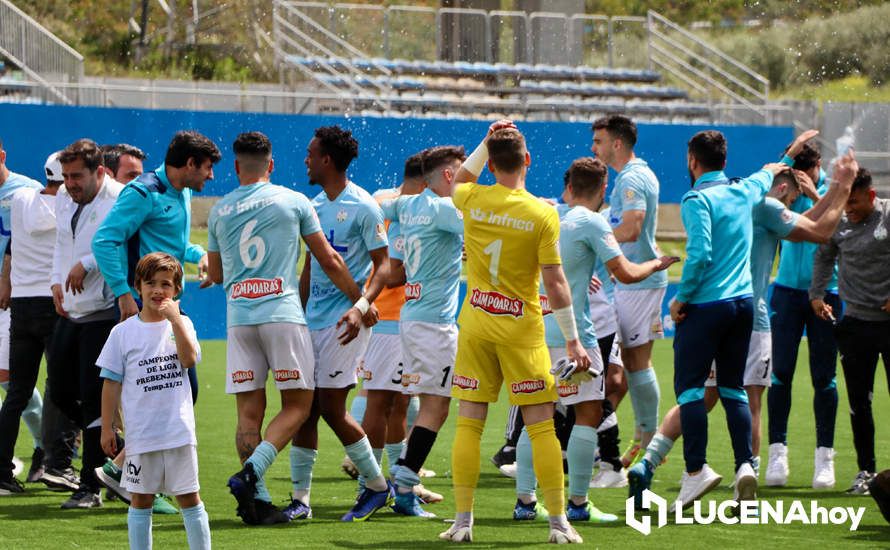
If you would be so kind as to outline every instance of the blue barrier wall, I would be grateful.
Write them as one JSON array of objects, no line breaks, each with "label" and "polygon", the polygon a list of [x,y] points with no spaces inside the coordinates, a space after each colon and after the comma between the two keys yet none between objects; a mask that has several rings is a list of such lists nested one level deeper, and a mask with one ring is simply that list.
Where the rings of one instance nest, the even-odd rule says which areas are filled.
[{"label": "blue barrier wall", "polygon": [[[405,157],[423,148],[440,144],[463,144],[471,151],[483,136],[489,123],[480,121],[370,118],[151,110],[0,104],[0,137],[8,154],[8,165],[12,170],[42,180],[43,164],[47,155],[82,137],[89,137],[100,143],[128,142],[141,148],[149,155],[146,168],[161,164],[169,140],[176,130],[196,129],[212,138],[222,149],[223,159],[215,171],[216,178],[203,190],[206,196],[221,196],[235,186],[231,143],[239,132],[254,130],[264,131],[274,143],[276,167],[273,182],[292,187],[311,196],[319,191],[308,186],[304,164],[305,150],[317,126],[336,124],[351,129],[360,143],[360,154],[349,170],[351,179],[370,190],[392,186],[400,181]],[[528,181],[530,191],[545,196],[558,196],[561,192],[563,172],[575,157],[590,155],[591,136],[590,123],[524,122],[519,125],[527,138],[532,160]],[[686,142],[696,131],[713,127],[640,124],[637,153],[649,163],[661,181],[661,203],[677,203],[690,185],[686,165]],[[791,127],[727,126],[718,128],[726,134],[729,144],[728,174],[743,176],[778,158],[793,135]]]}]

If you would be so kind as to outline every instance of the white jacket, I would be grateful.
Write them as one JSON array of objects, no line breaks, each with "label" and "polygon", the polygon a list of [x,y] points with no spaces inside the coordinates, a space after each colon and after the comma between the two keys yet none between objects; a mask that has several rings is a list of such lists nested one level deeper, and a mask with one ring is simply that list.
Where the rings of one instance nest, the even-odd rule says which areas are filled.
[{"label": "white jacket", "polygon": [[[63,185],[56,197],[55,211],[57,227],[51,281],[52,285],[61,284],[64,294],[62,306],[71,318],[78,318],[113,307],[116,299],[98,269],[91,247],[93,236],[111,209],[124,186],[112,178],[106,176],[97,194],[89,204],[84,205],[79,218],[75,235],[71,230],[71,220],[78,206],[70,197]],[[75,295],[65,289],[65,282],[71,269],[78,262],[82,263],[87,272],[84,282],[84,291]]]},{"label": "white jacket", "polygon": [[55,197],[48,194],[42,194],[39,189],[25,188],[15,193],[12,198],[10,207],[12,250],[11,279],[12,289],[11,298],[27,297],[51,297],[50,281],[54,243],[56,238]]}]

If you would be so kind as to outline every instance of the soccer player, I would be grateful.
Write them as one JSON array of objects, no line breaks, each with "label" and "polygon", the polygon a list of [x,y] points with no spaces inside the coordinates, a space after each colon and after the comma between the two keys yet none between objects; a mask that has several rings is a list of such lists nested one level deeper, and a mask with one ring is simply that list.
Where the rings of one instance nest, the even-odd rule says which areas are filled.
[{"label": "soccer player", "polygon": [[[618,516],[603,513],[587,499],[598,438],[597,429],[602,420],[605,391],[604,366],[611,348],[611,341],[604,342],[601,350],[590,312],[588,289],[599,259],[622,283],[632,283],[645,279],[657,271],[666,269],[678,259],[664,257],[637,264],[629,261],[624,257],[608,223],[598,212],[603,203],[607,176],[607,166],[599,160],[590,157],[577,159],[572,163],[563,195],[566,207],[560,207],[560,228],[559,249],[564,269],[572,294],[575,319],[581,341],[591,360],[590,375],[583,381],[559,378],[556,382],[560,403],[574,408],[575,419],[567,447],[569,483],[569,500],[565,511],[569,521],[613,522]],[[533,471],[530,464],[529,441],[526,431],[517,445],[517,500],[514,518],[535,510]],[[566,342],[551,312],[545,307],[545,337],[554,371],[565,356]],[[550,304],[546,294],[541,297],[545,304]]]},{"label": "soccer player", "polygon": [[[345,409],[348,392],[357,384],[356,367],[367,346],[370,328],[377,320],[377,310],[370,305],[385,285],[389,275],[388,243],[381,209],[366,191],[348,179],[346,169],[358,153],[358,144],[350,132],[335,126],[317,128],[308,148],[305,162],[310,183],[319,185],[324,189],[312,201],[325,235],[333,248],[341,254],[354,280],[362,287],[369,281],[365,292],[355,302],[334,285],[314,256],[305,262],[300,281],[301,300],[307,308],[307,319],[314,349],[316,391],[311,414],[294,437],[291,453],[291,473],[294,490],[293,499],[302,505],[299,510],[287,511],[294,519],[310,517],[309,494],[318,441],[317,427],[319,416],[332,428],[366,483],[351,510],[340,519],[344,521],[365,521],[376,511],[392,502],[393,494],[392,486],[383,476],[366,434]],[[353,306],[364,316],[364,323],[353,340],[348,340],[339,329],[341,313]]]},{"label": "soccer player", "polygon": [[704,385],[714,362],[719,395],[725,411],[735,459],[735,500],[752,500],[755,496],[757,479],[752,466],[751,437],[751,416],[743,386],[747,352],[751,336],[754,313],[750,262],[752,242],[752,209],[771,188],[774,175],[789,168],[781,164],[769,164],[748,178],[732,182],[724,174],[727,147],[724,136],[718,131],[703,131],[694,135],[688,144],[688,166],[693,186],[681,201],[681,215],[687,235],[687,257],[677,295],[671,305],[671,316],[676,324],[674,385],[679,405],[687,475],[683,478],[677,502],[685,509],[722,480],[705,462],[708,436],[707,413],[704,401]]},{"label": "soccer player", "polygon": [[[834,486],[833,446],[838,400],[836,384],[837,349],[833,324],[815,315],[810,307],[808,294],[813,270],[813,256],[818,248],[818,244],[803,242],[782,242],[778,270],[770,302],[773,362],[772,384],[767,395],[769,452],[765,481],[767,486],[785,486],[789,475],[787,436],[787,425],[791,409],[792,385],[802,335],[806,329],[811,381],[814,390],[812,403],[815,420],[816,440],[812,486],[817,489]],[[781,162],[806,173],[816,185],[815,189],[804,187],[802,195],[789,207],[793,212],[802,213],[811,208],[829,188],[820,153],[808,141],[817,135],[815,131],[801,133],[788,148]],[[835,272],[826,288],[823,300],[832,306],[837,318],[841,317],[843,304],[838,296],[837,276]]]},{"label": "soccer player", "polygon": [[[769,282],[779,241],[783,239],[794,241],[824,242],[830,237],[843,211],[855,173],[855,160],[846,156],[834,174],[835,182],[825,196],[812,208],[801,215],[787,209],[801,193],[802,184],[813,186],[805,173],[788,171],[777,174],[765,199],[754,207],[751,263],[754,310],[753,330],[748,350],[744,376],[744,384],[752,419],[752,450],[754,475],[759,476],[760,426],[761,400],[764,389],[769,386],[771,370],[770,320],[766,300]],[[654,471],[666,457],[681,432],[679,406],[674,406],[665,416],[658,432],[647,448],[643,460],[629,469],[630,493],[641,507],[642,491],[649,488]],[[704,400],[708,412],[716,403],[715,379],[711,377],[708,382]]]},{"label": "soccer player", "polygon": [[[579,339],[572,306],[571,292],[560,264],[558,215],[553,208],[532,196],[525,188],[526,175],[531,159],[523,136],[510,121],[500,121],[490,126],[488,135],[464,163],[455,180],[472,182],[456,186],[454,204],[463,213],[468,279],[467,296],[459,317],[460,329],[451,396],[461,400],[452,452],[452,470],[456,510],[455,523],[440,538],[456,542],[472,541],[473,499],[480,472],[480,442],[489,403],[496,401],[503,381],[507,384],[511,403],[520,405],[533,450],[535,472],[541,485],[546,507],[560,511],[564,500],[564,480],[560,448],[553,426],[555,390],[546,343],[538,291],[539,279],[542,275],[552,311],[567,341],[566,352],[579,374],[587,370],[591,362]],[[564,514],[550,515],[550,542],[583,542]],[[498,182],[490,186],[474,184],[486,163]]]},{"label": "soccer player", "polygon": [[878,358],[882,358],[886,372],[890,374],[890,243],[890,200],[877,198],[873,187],[871,174],[865,169],[859,169],[845,211],[845,216],[828,242],[822,245],[815,254],[812,282],[809,292],[813,312],[828,322],[839,315],[824,297],[837,261],[840,296],[846,304],[846,311],[835,329],[847,391],[853,437],[859,471],[848,493],[866,495],[877,470],[874,439],[875,427],[871,405]]},{"label": "soccer player", "polygon": [[[214,205],[208,220],[208,270],[211,281],[225,284],[227,296],[227,393],[235,394],[238,416],[235,444],[244,468],[229,479],[229,487],[238,502],[238,514],[246,524],[268,524],[286,522],[289,518],[273,506],[264,478],[265,472],[308,415],[312,405],[314,382],[314,369],[311,342],[299,298],[296,266],[299,259],[301,236],[329,276],[342,291],[357,300],[360,294],[343,261],[326,240],[310,202],[304,195],[269,182],[274,165],[271,141],[259,131],[239,134],[233,145],[236,172],[240,185]],[[270,371],[281,396],[282,408],[260,436],[266,409],[265,384]],[[353,308],[344,315],[345,331],[357,334],[362,316]]]},{"label": "soccer player", "polygon": [[179,303],[173,299],[182,291],[182,266],[168,253],[150,253],[136,264],[133,284],[138,289],[143,305],[141,312],[114,326],[96,362],[104,382],[102,393],[102,448],[108,456],[114,456],[119,451],[114,422],[119,407],[123,405],[123,420],[127,430],[127,452],[124,483],[132,498],[127,517],[129,545],[133,550],[149,550],[152,546],[152,504],[156,493],[164,492],[175,496],[181,508],[190,550],[209,550],[211,546],[209,519],[199,495],[198,468],[194,417],[191,392],[184,370],[195,367],[201,360],[200,346],[192,322],[180,312]]},{"label": "soccer player", "polygon": [[401,312],[400,333],[405,365],[402,380],[408,392],[420,394],[420,410],[409,435],[407,445],[392,472],[397,491],[393,508],[396,513],[412,516],[432,517],[423,510],[413,488],[420,483],[420,471],[436,440],[438,432],[447,418],[451,400],[451,382],[457,345],[456,319],[461,266],[463,219],[451,200],[458,171],[466,157],[463,147],[439,146],[424,151],[422,161],[426,188],[418,195],[400,197],[383,204],[384,215],[389,219],[398,221],[400,234],[404,241],[404,275],[406,303]]},{"label": "soccer player", "polygon": [[[399,332],[399,317],[405,301],[404,282],[393,278],[392,274],[404,270],[402,263],[404,252],[404,239],[400,234],[398,220],[385,220],[389,245],[390,279],[375,301],[379,319],[371,334],[366,352],[360,362],[359,376],[362,380],[362,389],[365,394],[365,409],[358,411],[361,395],[354,398],[350,413],[362,427],[367,435],[377,461],[382,464],[382,454],[386,451],[389,467],[394,468],[403,451],[405,435],[405,420],[409,396],[403,392],[404,363]],[[402,195],[416,195],[424,189],[421,152],[406,159],[402,184],[396,188],[380,190],[372,196],[380,204]],[[365,481],[360,478],[360,486]]]},{"label": "soccer player", "polygon": [[[609,115],[593,122],[593,151],[597,157],[617,172],[610,200],[610,224],[624,254],[629,261],[641,263],[658,258],[660,254],[656,242],[659,182],[647,163],[635,155],[634,149],[637,139],[637,128],[632,120],[622,115]],[[615,291],[615,299],[620,329],[622,361],[636,421],[636,431],[633,442],[622,459],[626,467],[637,458],[639,449],[646,446],[654,434],[657,426],[660,395],[656,375],[651,363],[653,340],[663,337],[661,306],[667,286],[667,273],[658,272],[643,281],[629,285],[619,282]]]},{"label": "soccer player", "polygon": [[[11,265],[4,260],[0,284],[3,296],[0,306],[0,384],[6,393],[6,398],[0,409],[0,495],[8,495],[25,491],[21,484],[13,475],[13,454],[19,430],[20,421],[23,417],[35,443],[31,468],[27,480],[32,481],[35,465],[42,466],[43,453],[41,435],[42,398],[35,388],[42,350],[38,351],[36,365],[32,354],[23,362],[16,362],[17,368],[13,368],[11,358],[26,359],[20,356],[28,351],[21,345],[27,341],[27,331],[19,329],[15,356],[12,354],[11,313],[10,306],[16,304],[21,321],[28,322],[31,315],[36,328],[46,330],[46,315],[41,316],[39,305],[29,311],[29,304],[21,300],[11,301],[10,271]],[[0,250],[5,251],[9,242],[12,226],[10,205],[15,197],[28,189],[32,198],[44,188],[36,181],[11,171],[6,166],[6,153],[0,141],[0,216]],[[45,223],[46,217],[51,215],[51,205],[33,213],[35,225]],[[20,265],[20,269],[28,266]]]}]

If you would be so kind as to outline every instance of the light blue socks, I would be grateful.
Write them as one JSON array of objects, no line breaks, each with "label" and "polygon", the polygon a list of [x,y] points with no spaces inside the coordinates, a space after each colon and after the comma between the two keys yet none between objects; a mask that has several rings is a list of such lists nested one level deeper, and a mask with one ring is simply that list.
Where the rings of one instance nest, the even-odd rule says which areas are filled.
[{"label": "light blue socks", "polygon": [[596,428],[576,424],[572,429],[567,448],[567,455],[569,479],[569,497],[587,497],[598,440]]},{"label": "light blue socks", "polygon": [[245,464],[251,464],[258,478],[256,486],[255,497],[266,502],[271,502],[271,497],[269,493],[264,480],[265,472],[274,461],[278,452],[277,448],[269,442],[264,440],[255,448],[251,456],[245,462]]},{"label": "light blue socks", "polygon": [[211,538],[209,524],[209,518],[203,503],[200,503],[195,506],[188,508],[182,508],[182,514],[187,536],[188,544],[190,550],[211,550]]},{"label": "light blue socks", "polygon": [[367,401],[366,396],[356,395],[351,403],[350,414],[360,426],[362,424],[366,409]]},{"label": "light blue socks", "polygon": [[313,449],[291,446],[289,454],[291,471],[291,479],[293,487],[293,496],[308,505],[308,501],[312,478],[313,469],[317,456],[317,450]]},{"label": "light blue socks", "polygon": [[378,462],[375,458],[367,436],[363,436],[359,441],[344,447],[347,455],[352,461],[360,475],[364,477],[366,486],[373,491],[382,491],[386,489],[387,485],[385,480],[381,474],[381,470]]},{"label": "light blue socks", "polygon": [[658,416],[660,393],[656,376],[654,369],[652,367],[636,372],[626,371],[628,387],[636,420],[636,425],[644,433],[656,432],[658,424]]},{"label": "light blue socks", "polygon": [[151,550],[152,546],[152,508],[140,509],[129,507],[127,516],[128,536],[130,550]]},{"label": "light blue socks", "polygon": [[516,491],[517,495],[534,495],[537,482],[533,466],[533,458],[530,438],[525,428],[523,428],[517,443],[516,452]]}]

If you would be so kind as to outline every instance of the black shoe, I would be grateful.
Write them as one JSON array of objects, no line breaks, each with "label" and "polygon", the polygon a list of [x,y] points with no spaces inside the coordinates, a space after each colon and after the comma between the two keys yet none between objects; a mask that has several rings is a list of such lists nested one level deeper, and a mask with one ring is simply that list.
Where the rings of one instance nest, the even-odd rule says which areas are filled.
[{"label": "black shoe", "polygon": [[274,505],[266,501],[259,499],[254,499],[254,505],[257,522],[260,525],[270,525],[289,522],[289,518],[284,513],[284,512]]},{"label": "black shoe", "polygon": [[29,472],[25,480],[30,483],[34,483],[41,480],[45,470],[43,462],[44,462],[45,454],[42,448],[36,447],[33,452]]},{"label": "black shoe", "polygon": [[66,509],[91,508],[102,507],[102,500],[98,489],[94,490],[86,488],[81,488],[76,491],[66,502],[62,503],[61,508]]},{"label": "black shoe", "polygon": [[16,478],[12,477],[7,480],[0,481],[0,496],[6,496],[24,493],[24,488],[22,484]]},{"label": "black shoe", "polygon": [[80,480],[71,467],[68,467],[63,469],[47,468],[44,472],[40,480],[52,490],[59,491],[77,491],[80,485]]},{"label": "black shoe", "polygon": [[510,448],[510,450],[505,450],[506,446],[502,446],[491,459],[491,462],[498,468],[507,464],[512,464],[516,462],[516,454],[515,447]]},{"label": "black shoe", "polygon": [[236,512],[239,517],[246,523],[250,525],[255,525],[260,524],[257,516],[254,496],[258,479],[254,471],[252,464],[248,463],[244,465],[243,469],[230,477],[227,483],[231,494],[236,498],[238,505]]}]

